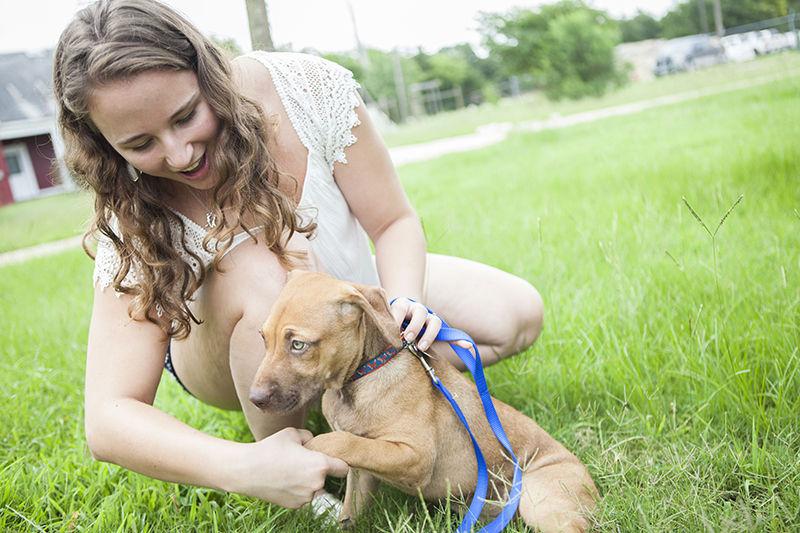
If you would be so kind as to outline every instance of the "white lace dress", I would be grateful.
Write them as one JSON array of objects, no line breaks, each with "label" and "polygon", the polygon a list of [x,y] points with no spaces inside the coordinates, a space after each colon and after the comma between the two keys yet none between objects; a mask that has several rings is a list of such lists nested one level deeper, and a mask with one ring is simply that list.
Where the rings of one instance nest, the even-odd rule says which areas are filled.
[{"label": "white lace dress", "polygon": [[[351,130],[359,122],[355,109],[360,103],[356,90],[360,86],[353,78],[351,72],[327,60],[306,54],[254,52],[247,55],[263,64],[269,71],[286,112],[299,138],[308,151],[306,176],[304,180],[299,212],[305,220],[314,219],[319,226],[309,244],[323,270],[340,279],[372,285],[379,283],[366,234],[352,213],[333,175],[334,162],[346,163],[344,149],[357,141]],[[191,250],[202,259],[203,266],[209,266],[214,256],[201,246],[206,230],[178,212],[186,228],[185,241],[181,243],[179,227],[172,227],[173,244],[184,259],[197,271],[200,267],[185,250]],[[95,261],[94,283],[102,289],[111,285],[121,262],[110,239],[100,238]],[[137,281],[137,268],[135,263],[123,282],[124,286],[133,286]],[[247,238],[247,234],[236,235],[230,250]],[[211,243],[212,249],[216,249],[216,243]]]}]

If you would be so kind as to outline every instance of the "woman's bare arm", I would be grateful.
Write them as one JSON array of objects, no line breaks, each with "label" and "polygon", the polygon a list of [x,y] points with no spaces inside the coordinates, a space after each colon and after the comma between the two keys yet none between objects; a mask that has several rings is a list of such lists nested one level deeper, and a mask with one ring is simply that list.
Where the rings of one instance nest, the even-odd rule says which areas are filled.
[{"label": "woman's bare arm", "polygon": [[302,444],[312,436],[308,431],[289,428],[257,443],[239,443],[213,437],[191,427],[152,406],[162,371],[167,338],[154,323],[129,319],[127,312],[130,296],[117,297],[112,289],[96,290],[88,346],[85,392],[85,422],[87,441],[93,457],[99,460],[114,463],[147,476],[163,480],[239,492],[288,507],[297,507],[309,501],[315,492],[321,489],[326,475],[346,475],[347,468],[345,464],[304,448]]},{"label": "woman's bare arm", "polygon": [[358,141],[346,149],[347,164],[337,163],[334,168],[337,183],[342,191],[351,209],[375,245],[376,262],[381,284],[390,297],[403,296],[421,300],[426,259],[426,243],[420,222],[403,189],[385,145],[369,116],[364,104],[355,109],[361,123],[352,130]]}]

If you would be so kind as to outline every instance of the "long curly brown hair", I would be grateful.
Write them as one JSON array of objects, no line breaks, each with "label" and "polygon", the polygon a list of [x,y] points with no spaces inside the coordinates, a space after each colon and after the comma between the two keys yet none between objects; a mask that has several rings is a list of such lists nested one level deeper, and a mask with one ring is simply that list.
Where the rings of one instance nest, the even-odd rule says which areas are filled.
[{"label": "long curly brown hair", "polygon": [[[278,188],[278,170],[266,147],[271,130],[258,104],[240,94],[232,80],[228,61],[217,47],[184,18],[156,0],[102,0],[79,11],[60,37],[54,60],[54,91],[59,110],[58,121],[66,145],[65,164],[80,186],[95,192],[95,215],[84,237],[84,250],[94,259],[88,241],[101,235],[111,240],[121,261],[113,282],[114,290],[134,296],[128,311],[132,318],[149,320],[159,325],[170,337],[185,338],[191,330],[191,322],[200,323],[186,304],[207,276],[206,268],[193,269],[172,245],[171,222],[181,228],[180,242],[184,242],[186,224],[165,204],[165,179],[144,175],[136,183],[130,180],[127,163],[105,139],[89,118],[88,101],[91,89],[150,70],[194,71],[202,94],[221,123],[212,165],[222,177],[213,190],[215,215],[220,222],[204,239],[203,246],[211,252],[211,242],[221,243],[212,266],[217,269],[223,253],[229,247],[235,230],[246,219],[264,227],[263,239],[286,267],[291,256],[284,246],[295,232],[312,233],[315,225],[302,222],[290,197]],[[132,268],[137,270],[136,283],[128,287],[121,283]],[[187,249],[194,261],[201,266],[201,259]]]}]

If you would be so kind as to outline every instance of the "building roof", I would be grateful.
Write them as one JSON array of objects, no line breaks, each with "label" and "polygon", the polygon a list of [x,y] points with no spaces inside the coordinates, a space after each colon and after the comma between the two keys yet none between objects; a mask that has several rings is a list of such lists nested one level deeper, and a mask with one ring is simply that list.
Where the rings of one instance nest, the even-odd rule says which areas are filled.
[{"label": "building roof", "polygon": [[0,122],[35,120],[47,117],[54,117],[56,113],[54,99],[52,93],[52,73],[53,51],[47,50],[39,53],[24,52],[0,54]]}]

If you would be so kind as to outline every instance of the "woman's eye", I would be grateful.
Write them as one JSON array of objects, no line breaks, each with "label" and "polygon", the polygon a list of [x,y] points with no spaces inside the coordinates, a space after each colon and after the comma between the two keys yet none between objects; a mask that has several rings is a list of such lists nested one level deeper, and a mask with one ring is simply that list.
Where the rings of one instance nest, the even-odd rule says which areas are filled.
[{"label": "woman's eye", "polygon": [[181,125],[190,122],[195,115],[196,113],[196,109],[193,109],[190,113],[177,121],[178,122],[176,123]]},{"label": "woman's eye", "polygon": [[293,340],[291,343],[291,347],[292,351],[298,352],[303,350],[308,346],[305,342],[298,340]]},{"label": "woman's eye", "polygon": [[136,151],[143,151],[147,149],[152,143],[152,142],[153,141],[149,140],[148,141],[142,144],[132,147],[131,150]]}]

